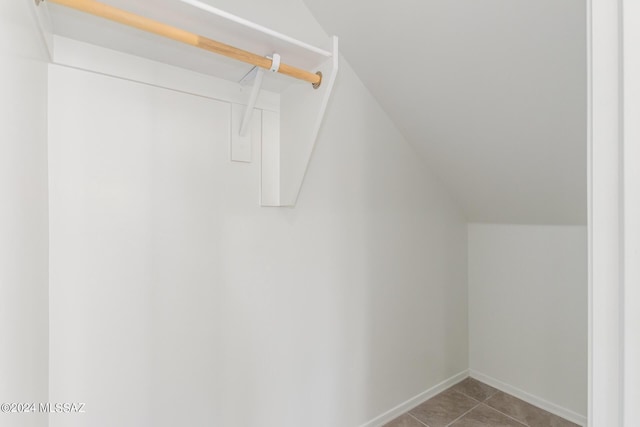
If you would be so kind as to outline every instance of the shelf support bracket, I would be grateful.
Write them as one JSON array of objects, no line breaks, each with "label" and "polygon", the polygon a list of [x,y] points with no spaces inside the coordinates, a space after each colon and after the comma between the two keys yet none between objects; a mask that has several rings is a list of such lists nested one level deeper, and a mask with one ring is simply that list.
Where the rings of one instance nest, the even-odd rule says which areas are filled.
[{"label": "shelf support bracket", "polygon": [[[261,87],[264,75],[264,70],[258,67],[254,67],[241,81],[242,83],[254,77],[254,81],[253,85],[244,115],[239,133],[241,137],[245,137],[249,126]],[[266,57],[271,60],[271,66],[269,71],[276,74],[279,70],[281,62],[280,54],[274,53],[272,57]]]},{"label": "shelf support bracket", "polygon": [[315,146],[337,75],[339,55],[337,37],[330,38],[331,56],[320,59],[316,69],[319,80],[322,84],[311,87],[307,84],[291,84],[280,93],[280,110],[277,112],[262,110],[261,169],[261,191],[260,202],[262,206],[292,207],[296,205]]},{"label": "shelf support bracket", "polygon": [[264,70],[256,67],[256,73],[253,85],[248,101],[244,114],[239,133],[241,137],[245,136],[249,127],[253,113],[262,84],[263,79],[264,75]]}]

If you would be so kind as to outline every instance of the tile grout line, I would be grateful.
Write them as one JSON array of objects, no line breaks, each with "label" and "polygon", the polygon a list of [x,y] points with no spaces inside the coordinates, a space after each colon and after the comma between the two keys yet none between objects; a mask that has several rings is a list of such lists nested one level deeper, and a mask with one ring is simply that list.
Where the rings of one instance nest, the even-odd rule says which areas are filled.
[{"label": "tile grout line", "polygon": [[406,413],[412,418],[419,422],[421,424],[425,426],[425,427],[429,427],[428,425],[420,420],[414,416],[409,412]]},{"label": "tile grout line", "polygon": [[454,390],[454,391],[463,395],[477,402],[478,402],[475,406],[458,417],[444,427],[449,427],[469,413],[480,406],[484,405],[488,408],[493,410],[520,424],[525,427],[529,427],[529,425],[524,423],[517,419],[491,406],[486,403],[490,398],[494,396],[500,392],[500,390],[497,390],[482,401],[479,400],[463,392],[464,391]]},{"label": "tile grout line", "polygon": [[530,427],[529,424],[519,420],[512,416],[503,412],[500,410],[492,406],[487,403],[491,398],[499,394],[499,393],[508,394],[497,389],[497,391],[490,396],[483,402],[486,406],[511,419],[525,426],[526,427]]},{"label": "tile grout line", "polygon": [[[460,390],[454,390],[457,392],[471,399],[479,402],[479,405],[477,405],[473,409],[483,404],[489,408],[494,410],[499,413],[509,418],[526,427],[530,427],[529,425],[511,416],[488,404],[487,403],[490,399],[502,391],[494,388],[495,392],[486,397],[483,401],[479,401],[479,400],[467,394]],[[452,423],[460,419],[462,416],[452,422]],[[450,423],[447,427],[451,425]]]},{"label": "tile grout line", "polygon": [[467,394],[462,391],[457,390],[453,390],[471,399],[480,403],[483,403],[497,393],[497,392],[493,394],[488,397],[483,401],[478,400],[478,399]]},{"label": "tile grout line", "polygon": [[530,427],[530,426],[508,414],[505,413],[485,403],[484,403],[488,408],[492,409],[501,414],[509,418],[526,427]]},{"label": "tile grout line", "polygon": [[[452,426],[454,423],[458,421],[466,415],[472,411],[476,408],[481,405],[480,401],[479,403],[455,419],[445,426],[446,427]],[[474,399],[473,399],[474,401],[476,400]]]}]

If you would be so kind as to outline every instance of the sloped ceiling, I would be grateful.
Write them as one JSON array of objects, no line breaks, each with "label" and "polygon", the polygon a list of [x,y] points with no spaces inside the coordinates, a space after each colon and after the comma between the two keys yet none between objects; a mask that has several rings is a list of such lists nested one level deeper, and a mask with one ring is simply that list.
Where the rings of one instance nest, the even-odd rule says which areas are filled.
[{"label": "sloped ceiling", "polygon": [[532,224],[586,224],[586,21],[584,0],[396,0],[303,0],[328,33],[340,36],[342,53],[410,142],[466,211],[469,221]]}]

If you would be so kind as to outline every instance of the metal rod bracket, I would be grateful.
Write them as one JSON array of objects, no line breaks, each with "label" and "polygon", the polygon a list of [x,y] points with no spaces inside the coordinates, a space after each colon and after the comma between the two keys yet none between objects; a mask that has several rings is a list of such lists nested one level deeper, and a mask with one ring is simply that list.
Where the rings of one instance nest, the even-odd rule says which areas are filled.
[{"label": "metal rod bracket", "polygon": [[280,68],[281,58],[279,54],[275,53],[274,53],[272,57],[270,59],[272,60],[272,64],[270,70],[270,71],[274,73],[278,72],[279,68]]}]

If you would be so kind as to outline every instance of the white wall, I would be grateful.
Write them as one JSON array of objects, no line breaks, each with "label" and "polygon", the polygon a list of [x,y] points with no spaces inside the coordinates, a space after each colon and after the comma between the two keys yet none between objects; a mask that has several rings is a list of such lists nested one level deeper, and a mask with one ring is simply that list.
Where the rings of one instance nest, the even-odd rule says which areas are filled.
[{"label": "white wall", "polygon": [[552,405],[547,409],[567,410],[565,415],[587,416],[587,235],[585,226],[527,226],[470,224],[468,228],[470,367],[473,373],[483,375],[525,392]]},{"label": "white wall", "polygon": [[640,424],[640,383],[640,285],[640,265],[638,261],[640,257],[640,171],[637,166],[640,162],[640,124],[635,118],[640,117],[640,28],[632,23],[640,21],[640,3],[626,0],[623,7],[624,11],[624,109],[624,197],[624,295],[625,299],[624,340],[624,426],[628,427]]},{"label": "white wall", "polygon": [[84,416],[51,419],[51,426],[261,426],[356,427],[467,368],[466,224],[462,216],[344,60],[335,91],[297,206],[293,209],[258,207],[259,165],[228,162],[228,103],[58,66],[50,67],[51,287],[51,400],[87,402]]},{"label": "white wall", "polygon": [[[46,76],[45,51],[27,1],[2,1],[0,7],[0,320],[0,403],[47,401],[47,347],[48,343],[47,310],[47,180],[46,113],[47,80]],[[35,414],[0,414],[0,426],[24,427],[46,425],[46,416]]]}]

